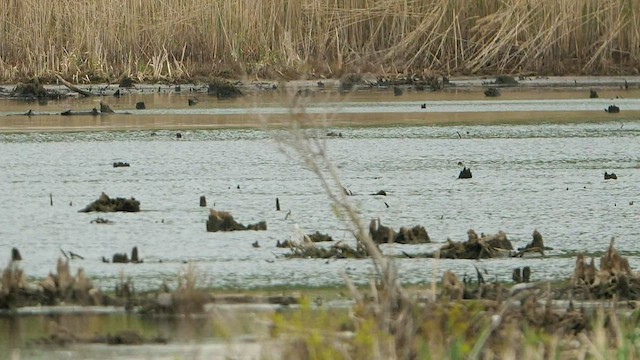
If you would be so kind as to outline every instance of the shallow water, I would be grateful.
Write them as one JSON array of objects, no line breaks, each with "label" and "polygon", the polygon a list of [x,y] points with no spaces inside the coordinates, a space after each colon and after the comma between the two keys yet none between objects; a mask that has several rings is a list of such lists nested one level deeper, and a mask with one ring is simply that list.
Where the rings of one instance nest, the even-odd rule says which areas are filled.
[{"label": "shallow water", "polygon": [[[72,260],[72,269],[82,267],[102,288],[112,288],[122,273],[133,278],[137,288],[154,288],[164,280],[174,283],[177,275],[191,262],[199,273],[202,287],[241,288],[277,286],[322,286],[343,284],[342,272],[358,283],[366,283],[372,274],[371,260],[284,259],[287,250],[275,248],[276,241],[290,238],[296,224],[306,232],[319,231],[353,244],[350,225],[334,212],[315,175],[282,152],[273,136],[285,134],[282,130],[234,129],[209,127],[225,112],[237,111],[231,126],[256,126],[255,121],[240,118],[274,111],[277,101],[265,100],[265,107],[256,109],[244,103],[203,100],[197,110],[186,107],[186,97],[156,95],[142,98],[157,110],[110,117],[0,116],[0,126],[11,131],[0,135],[0,254],[6,254],[0,265],[5,266],[12,246],[21,249],[23,267],[31,278],[43,278],[53,269],[62,249],[83,255],[86,260]],[[314,108],[333,113],[342,108],[342,125],[352,117],[368,127],[339,127],[342,138],[326,138],[326,130],[309,130],[327,143],[329,154],[365,223],[374,217],[391,227],[423,225],[435,243],[423,245],[383,245],[385,254],[419,254],[439,248],[446,239],[465,240],[468,228],[491,235],[502,229],[517,248],[529,242],[534,228],[542,233],[546,245],[554,248],[546,258],[471,260],[396,259],[400,277],[406,283],[429,283],[444,270],[453,269],[458,275],[475,273],[474,265],[487,271],[489,279],[510,280],[512,268],[531,265],[533,280],[570,276],[577,251],[600,254],[612,238],[635,270],[640,265],[639,226],[640,186],[640,117],[625,109],[640,109],[640,100],[624,96],[621,114],[605,114],[601,109],[612,100],[578,100],[554,91],[537,99],[561,98],[534,102],[530,93],[496,102],[478,98],[478,94],[460,93],[455,101],[431,100],[412,94],[397,100],[387,94],[362,96],[335,103],[315,103]],[[205,223],[210,208],[231,212],[243,224],[266,220],[269,231],[254,232],[206,233]],[[113,197],[134,197],[141,201],[141,213],[85,214],[77,211],[97,198],[102,191]],[[119,252],[128,252],[137,245],[144,264],[104,264],[99,258]],[[4,115],[25,111],[34,104],[12,103],[0,108]],[[458,161],[464,161],[473,171],[473,180],[458,180]],[[471,120],[489,125],[469,125],[467,121],[457,122],[457,108]],[[425,102],[442,110],[423,114],[418,104]],[[49,103],[41,112],[52,112],[70,103]],[[90,223],[99,216],[113,221],[112,226]],[[603,181],[604,171],[615,172],[619,180]],[[112,168],[114,161],[130,162],[130,168]],[[276,121],[286,122],[288,114],[270,113]],[[198,207],[199,196],[206,195],[209,208]],[[498,111],[477,113],[488,103]],[[114,109],[132,108],[119,99]],[[78,100],[70,104],[78,109],[89,100]],[[279,198],[283,211],[275,211],[275,197]],[[367,195],[385,189],[387,197]],[[183,138],[176,140],[174,128],[180,128]],[[250,245],[258,240],[259,249]],[[430,119],[437,114],[442,121]]]},{"label": "shallow water", "polygon": [[[114,311],[102,313],[86,312],[67,314],[54,311],[50,314],[35,314],[19,316],[0,316],[0,346],[2,359],[102,359],[109,358],[144,359],[208,358],[225,359],[237,354],[243,354],[246,346],[257,346],[248,353],[260,353],[260,344],[255,340],[260,339],[265,343],[266,321],[271,316],[272,310],[236,307],[232,309],[215,309],[208,315],[176,317],[138,316]],[[105,339],[109,336],[115,336],[123,331],[134,332],[145,340],[145,345],[110,345],[103,343],[78,343],[64,346],[48,343],[52,334],[58,335],[67,331],[80,339],[90,342],[94,339]]]}]

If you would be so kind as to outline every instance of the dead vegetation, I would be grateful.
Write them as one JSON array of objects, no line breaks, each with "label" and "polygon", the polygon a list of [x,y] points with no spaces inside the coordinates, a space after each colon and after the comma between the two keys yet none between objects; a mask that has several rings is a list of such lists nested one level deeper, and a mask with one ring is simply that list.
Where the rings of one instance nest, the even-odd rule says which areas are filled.
[{"label": "dead vegetation", "polygon": [[98,305],[113,304],[112,299],[104,296],[100,290],[94,288],[91,281],[85,274],[83,269],[79,268],[75,277],[70,273],[68,260],[59,259],[56,268],[56,273],[50,273],[48,277],[36,284],[26,282],[26,276],[20,266],[20,261],[11,260],[8,266],[4,269],[0,289],[0,309],[14,309],[18,307],[44,305],[57,305],[61,303],[71,303],[83,305]]},{"label": "dead vegetation", "polygon": [[[56,73],[74,82],[110,82],[116,84],[122,79],[131,79],[131,84],[142,81],[183,81],[201,78],[243,76],[274,79],[324,76],[337,78],[350,73],[414,73],[463,74],[482,74],[487,72],[502,74],[635,74],[638,70],[640,25],[634,16],[640,12],[640,3],[621,0],[578,2],[571,0],[540,0],[533,7],[529,1],[515,0],[506,5],[497,0],[470,3],[441,0],[426,3],[395,0],[322,3],[306,0],[294,3],[273,0],[257,4],[248,1],[176,0],[166,1],[162,6],[152,3],[111,3],[103,6],[93,2],[79,2],[67,6],[60,4],[44,9],[37,0],[25,0],[14,6],[5,6],[0,26],[5,30],[0,35],[0,42],[4,44],[3,59],[0,63],[0,80],[11,81],[37,76],[53,80]],[[94,34],[100,41],[77,34]]]},{"label": "dead vegetation", "polygon": [[640,300],[640,275],[632,271],[628,261],[625,257],[622,257],[614,247],[614,241],[613,238],[606,252],[600,259],[600,265],[599,270],[595,265],[595,261],[593,257],[587,262],[582,253],[577,255],[575,268],[571,279],[571,283],[573,295],[577,298],[588,299],[610,299],[614,297],[619,299],[634,300]]},{"label": "dead vegetation", "polygon": [[[333,332],[321,327],[322,322],[301,321],[298,328],[295,322],[276,321],[276,329],[285,335],[285,357],[309,359],[319,350],[338,358],[371,358],[375,359],[426,358],[472,359],[507,358],[545,359],[550,358],[607,358],[638,351],[633,339],[638,320],[636,313],[630,317],[622,314],[634,310],[634,304],[617,301],[633,300],[637,293],[626,290],[625,283],[633,289],[640,289],[639,276],[631,271],[625,258],[617,253],[612,244],[602,257],[599,270],[585,265],[582,255],[578,257],[572,280],[560,285],[547,282],[507,284],[485,282],[480,271],[475,282],[465,278],[461,282],[453,272],[447,270],[442,276],[439,293],[433,291],[424,297],[402,297],[384,307],[383,299],[390,301],[388,291],[377,282],[373,282],[366,296],[357,291],[356,304],[348,318],[337,324]],[[577,300],[594,299],[607,299],[603,302],[577,304]],[[578,294],[582,288],[588,296],[567,297],[568,293]],[[326,335],[319,341],[311,335],[319,332]],[[342,336],[346,328],[354,336]]]},{"label": "dead vegetation", "polygon": [[467,232],[468,236],[468,240],[464,242],[456,242],[448,239],[446,244],[440,248],[438,252],[431,254],[427,254],[427,257],[436,257],[452,259],[482,259],[509,256],[513,247],[511,243],[504,232],[500,230],[497,234],[485,236],[483,233],[480,237],[471,229]]}]

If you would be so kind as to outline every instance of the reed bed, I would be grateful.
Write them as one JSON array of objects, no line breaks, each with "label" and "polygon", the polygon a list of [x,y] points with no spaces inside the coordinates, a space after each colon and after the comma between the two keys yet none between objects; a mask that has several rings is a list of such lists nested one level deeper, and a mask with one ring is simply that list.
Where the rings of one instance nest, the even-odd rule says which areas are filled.
[{"label": "reed bed", "polygon": [[259,78],[337,77],[347,72],[404,73],[434,72],[443,74],[528,73],[565,75],[570,74],[608,74],[637,73],[640,56],[640,1],[628,0],[352,0],[328,2],[317,0],[167,0],[162,2],[137,0],[85,1],[61,0],[49,4],[39,0],[0,0],[0,80],[11,81],[37,76],[47,80],[58,74],[77,82],[105,81],[128,75],[141,81],[177,81],[201,77],[246,75]]}]

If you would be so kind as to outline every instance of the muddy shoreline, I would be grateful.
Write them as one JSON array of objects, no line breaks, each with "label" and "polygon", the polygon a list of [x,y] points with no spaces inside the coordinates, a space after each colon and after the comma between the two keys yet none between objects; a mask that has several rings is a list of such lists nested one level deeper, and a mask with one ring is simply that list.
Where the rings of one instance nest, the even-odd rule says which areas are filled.
[{"label": "muddy shoreline", "polygon": [[[630,108],[622,103],[622,113],[612,115],[602,111],[615,102],[636,101],[640,92],[640,76],[600,76],[526,77],[513,80],[518,83],[498,83],[498,77],[455,77],[447,80],[446,84],[440,79],[441,88],[435,91],[402,80],[364,76],[346,92],[340,79],[286,81],[240,81],[229,82],[246,96],[223,100],[211,92],[209,84],[132,84],[128,87],[112,84],[71,85],[75,91],[63,83],[44,85],[44,89],[59,95],[59,100],[43,101],[33,98],[19,99],[11,95],[17,85],[0,85],[0,133],[154,130],[184,131],[206,129],[259,129],[288,127],[296,117],[304,116],[304,123],[313,127],[421,126],[518,124],[631,121],[639,118],[640,112],[635,105]],[[367,101],[375,103],[402,104],[398,112],[376,113],[373,108],[358,112],[332,113],[331,106],[345,102],[360,104]],[[498,108],[501,103],[515,101],[530,101],[543,100],[557,104],[554,110],[505,111]],[[451,109],[456,99],[458,103],[484,104],[492,107],[489,111],[470,108],[463,111]],[[591,108],[585,111],[567,110],[561,100],[576,100]],[[487,97],[482,93],[489,88],[500,89],[501,97]],[[114,113],[104,113],[99,110],[104,102]],[[590,91],[600,92],[600,99],[589,99]],[[139,102],[146,103],[146,109],[135,109]],[[85,98],[83,92],[94,94]]]},{"label": "muddy shoreline", "polygon": [[[506,84],[496,83],[497,77],[452,77],[442,86],[442,90],[457,89],[479,89],[489,87],[497,87],[507,89],[542,89],[546,88],[567,89],[635,89],[640,88],[640,76],[538,76],[516,78],[517,84]],[[166,84],[158,83],[133,83],[131,87],[121,87],[117,84],[106,84],[73,84],[79,89],[99,95],[110,96],[119,90],[121,96],[130,94],[171,93],[207,93],[208,85],[201,83]],[[282,91],[295,93],[299,90],[311,89],[309,90],[340,91],[342,79],[303,80],[284,81],[270,80],[252,80],[244,79],[229,82],[248,94]],[[367,75],[363,75],[360,82],[352,90],[372,90],[385,89],[390,86],[411,87],[394,78]],[[56,91],[65,96],[81,96],[76,92],[71,90],[59,81],[57,84],[43,84],[45,89]],[[14,90],[17,84],[1,84],[0,89],[0,94],[6,94]]]}]

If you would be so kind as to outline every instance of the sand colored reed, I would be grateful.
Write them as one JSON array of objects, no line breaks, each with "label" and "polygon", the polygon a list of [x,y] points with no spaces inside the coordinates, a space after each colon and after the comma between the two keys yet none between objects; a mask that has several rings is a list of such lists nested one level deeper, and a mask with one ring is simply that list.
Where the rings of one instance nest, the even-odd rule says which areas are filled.
[{"label": "sand colored reed", "polygon": [[544,74],[602,74],[637,73],[640,56],[640,2],[633,0],[346,0],[339,1],[301,0],[168,0],[162,2],[141,0],[63,0],[47,3],[41,0],[0,0],[0,79],[7,81],[36,76],[50,78],[56,73],[79,82],[113,79],[126,75],[147,81],[185,79],[199,76],[248,74],[257,77],[339,76],[345,72],[418,72],[423,71],[454,74],[510,73],[534,72]]}]

